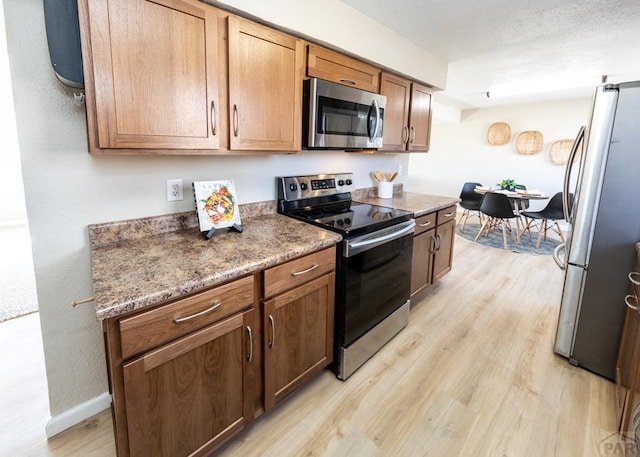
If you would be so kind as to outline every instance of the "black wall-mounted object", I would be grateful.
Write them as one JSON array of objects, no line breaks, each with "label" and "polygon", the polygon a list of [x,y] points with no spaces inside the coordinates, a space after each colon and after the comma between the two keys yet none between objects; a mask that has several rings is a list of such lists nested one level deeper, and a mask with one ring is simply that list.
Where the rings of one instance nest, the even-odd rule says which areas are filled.
[{"label": "black wall-mounted object", "polygon": [[51,62],[56,75],[63,84],[76,88],[84,88],[84,83],[78,13],[77,0],[43,0],[46,32]]}]

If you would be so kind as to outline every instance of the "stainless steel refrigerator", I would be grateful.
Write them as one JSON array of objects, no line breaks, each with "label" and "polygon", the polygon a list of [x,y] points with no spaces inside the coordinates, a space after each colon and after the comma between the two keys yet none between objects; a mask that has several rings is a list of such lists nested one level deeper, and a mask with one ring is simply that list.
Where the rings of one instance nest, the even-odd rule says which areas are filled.
[{"label": "stainless steel refrigerator", "polygon": [[[565,272],[565,277],[555,343],[555,352],[568,358],[571,363],[613,380],[625,309],[624,297],[628,292],[628,274],[634,266],[635,253],[634,244],[640,240],[640,81],[596,87],[589,125],[580,130],[566,169],[564,188],[566,218],[570,225],[566,243],[559,246],[554,253],[554,260]],[[569,193],[574,193],[573,206],[569,201]],[[573,159],[578,153],[581,158],[574,163]]]}]

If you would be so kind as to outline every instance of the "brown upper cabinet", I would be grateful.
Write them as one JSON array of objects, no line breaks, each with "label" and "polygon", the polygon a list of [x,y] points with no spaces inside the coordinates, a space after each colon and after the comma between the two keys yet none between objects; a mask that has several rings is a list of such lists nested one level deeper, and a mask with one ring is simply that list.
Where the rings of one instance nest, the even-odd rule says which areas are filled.
[{"label": "brown upper cabinet", "polygon": [[399,76],[383,72],[381,76],[380,93],[387,97],[387,106],[385,112],[385,126],[383,151],[421,151],[425,152],[429,151],[432,108],[431,101],[432,90],[428,87],[408,80]]},{"label": "brown upper cabinet", "polygon": [[237,17],[229,16],[229,115],[231,132],[230,137],[231,150],[297,151],[301,150],[302,106],[302,79],[304,64],[304,49],[302,41],[291,36]]},{"label": "brown upper cabinet", "polygon": [[195,0],[81,0],[79,5],[87,98],[87,114],[90,153],[202,154],[227,153],[227,149],[242,151],[297,152],[301,150],[301,85],[304,69],[304,45],[300,39],[237,17]]},{"label": "brown upper cabinet", "polygon": [[322,79],[372,92],[378,93],[380,77],[380,70],[373,66],[346,56],[315,45],[309,44],[308,49],[307,76],[312,77],[316,77]]},{"label": "brown upper cabinet", "polygon": [[218,123],[219,105],[217,71],[217,20],[214,9],[200,2],[188,0],[85,0],[80,3],[90,145],[91,152],[119,152],[101,149],[217,149],[220,143]]}]

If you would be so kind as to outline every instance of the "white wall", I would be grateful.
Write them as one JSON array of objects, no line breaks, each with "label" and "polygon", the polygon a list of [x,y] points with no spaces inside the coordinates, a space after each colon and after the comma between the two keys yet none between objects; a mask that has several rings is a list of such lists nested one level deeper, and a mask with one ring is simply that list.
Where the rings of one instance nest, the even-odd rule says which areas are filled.
[{"label": "white wall", "polygon": [[[411,191],[458,196],[465,181],[479,182],[485,185],[494,185],[503,179],[515,179],[517,183],[525,184],[529,189],[536,188],[551,196],[561,190],[565,167],[552,163],[548,156],[548,149],[553,142],[562,139],[574,139],[581,125],[588,123],[591,100],[587,98],[572,100],[497,107],[463,111],[460,123],[441,123],[433,125],[430,152],[426,154],[411,154],[407,189]],[[516,137],[521,131],[538,130],[543,134],[544,142],[543,149],[540,153],[528,156],[519,154],[515,148]],[[489,145],[487,141],[487,131],[492,122],[506,122],[511,126],[512,136],[509,144],[498,146]],[[531,201],[532,209],[543,207],[547,201]]]},{"label": "white wall", "polygon": [[[92,296],[92,286],[87,229],[88,224],[193,210],[193,200],[189,187],[190,181],[204,179],[234,179],[240,203],[274,199],[274,176],[282,174],[353,171],[357,188],[373,186],[369,173],[376,169],[394,171],[401,164],[406,171],[409,159],[407,154],[371,156],[338,152],[304,152],[298,156],[212,157],[148,157],[92,156],[87,153],[86,126],[84,107],[74,104],[72,92],[57,81],[50,66],[44,26],[42,0],[3,0],[8,47],[16,108],[16,117],[24,177],[28,216],[31,228],[38,297],[49,388],[50,410],[54,420],[67,417],[70,410],[99,398],[107,389],[107,384],[101,328],[91,304],[71,308],[71,301]],[[182,178],[185,183],[185,201],[166,203],[165,179]],[[74,411],[73,419],[82,419],[82,415]]]},{"label": "white wall", "polygon": [[0,200],[0,225],[22,223],[26,222],[27,218],[21,167],[19,154],[11,88],[8,57],[6,51],[6,37],[4,23],[4,16],[0,10],[0,138],[2,138],[2,147],[0,151],[0,179],[3,191]]},{"label": "white wall", "polygon": [[337,0],[204,0],[210,3],[224,4],[261,18],[277,26],[299,31],[308,36],[427,83],[441,89],[445,89],[448,66],[446,61],[427,51],[349,6]]}]

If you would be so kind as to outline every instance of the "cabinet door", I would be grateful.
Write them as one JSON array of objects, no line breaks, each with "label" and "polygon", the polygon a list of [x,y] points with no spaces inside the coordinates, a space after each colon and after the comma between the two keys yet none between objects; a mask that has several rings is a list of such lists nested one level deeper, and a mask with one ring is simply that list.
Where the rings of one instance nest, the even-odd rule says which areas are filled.
[{"label": "cabinet door", "polygon": [[269,408],[303,382],[333,361],[334,295],[334,273],[330,273],[275,297],[265,302],[263,320],[265,376],[264,380],[265,390],[265,409]]},{"label": "cabinet door", "polygon": [[413,242],[412,266],[411,279],[411,294],[412,296],[426,287],[431,284],[433,263],[433,254],[435,251],[436,243],[435,228],[421,233],[415,236]]},{"label": "cabinet door", "polygon": [[252,339],[253,309],[205,328],[148,353],[124,365],[124,383],[130,456],[170,456],[205,455],[239,430],[251,419],[253,414],[254,398],[248,379],[250,372],[260,372],[252,353],[258,342]]},{"label": "cabinet door", "polygon": [[301,151],[301,133],[303,50],[302,42],[294,37],[236,17],[229,17],[229,100],[230,140],[231,149],[239,150],[290,151]]},{"label": "cabinet door", "polygon": [[387,96],[387,103],[384,115],[384,141],[383,150],[388,151],[402,151],[406,150],[410,132],[409,127],[409,109],[411,90],[411,84],[408,80],[386,73],[382,73],[380,91],[381,94]]},{"label": "cabinet door", "polygon": [[[89,115],[89,130],[97,129],[97,147],[102,148],[118,148],[215,149],[219,147],[216,111],[218,107],[217,66],[217,20],[213,8],[196,1],[186,0],[97,0],[88,2],[90,45],[92,65],[89,69],[94,81],[87,84],[88,97],[87,108],[95,111],[95,126]],[[95,107],[91,101],[91,87],[95,92]]]},{"label": "cabinet door", "polygon": [[380,70],[373,66],[346,56],[315,45],[308,45],[307,75],[311,77],[315,77],[351,87],[353,87],[372,92],[377,92],[379,88],[380,74]]},{"label": "cabinet door", "polygon": [[434,256],[433,277],[433,284],[451,270],[452,266],[453,250],[453,246],[455,234],[455,220],[450,220],[450,221],[438,226],[436,229],[436,234],[437,248]]},{"label": "cabinet door", "polygon": [[409,123],[410,124],[409,143],[408,149],[411,151],[423,151],[425,152],[429,150],[431,123],[431,113],[432,109],[431,102],[431,89],[416,83],[412,83]]}]

